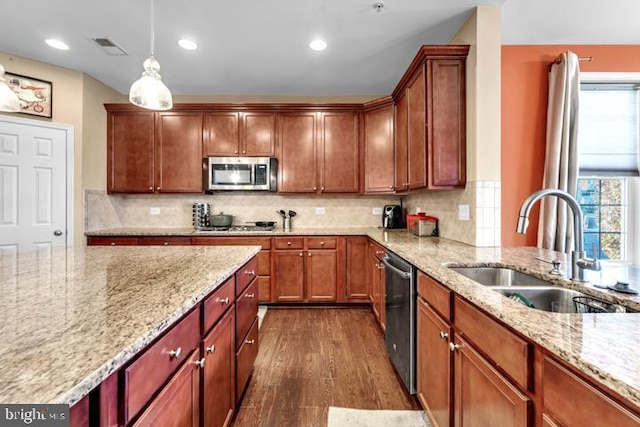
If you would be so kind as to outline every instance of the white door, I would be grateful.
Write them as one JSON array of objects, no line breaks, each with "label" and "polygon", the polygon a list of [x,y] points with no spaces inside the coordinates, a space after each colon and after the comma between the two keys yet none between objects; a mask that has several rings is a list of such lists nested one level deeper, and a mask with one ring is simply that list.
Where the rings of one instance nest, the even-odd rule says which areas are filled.
[{"label": "white door", "polygon": [[72,244],[70,215],[71,179],[72,162],[73,130],[70,126],[60,125],[5,116],[0,116],[0,253],[5,253]]}]

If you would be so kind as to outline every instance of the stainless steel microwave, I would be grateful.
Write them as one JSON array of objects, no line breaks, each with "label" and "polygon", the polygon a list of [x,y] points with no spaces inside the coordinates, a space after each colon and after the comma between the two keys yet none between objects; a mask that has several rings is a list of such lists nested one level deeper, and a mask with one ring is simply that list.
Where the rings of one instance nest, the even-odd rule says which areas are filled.
[{"label": "stainless steel microwave", "polygon": [[206,192],[237,190],[264,191],[276,191],[277,187],[277,159],[268,157],[209,157],[204,159],[203,165],[204,175],[204,188]]}]

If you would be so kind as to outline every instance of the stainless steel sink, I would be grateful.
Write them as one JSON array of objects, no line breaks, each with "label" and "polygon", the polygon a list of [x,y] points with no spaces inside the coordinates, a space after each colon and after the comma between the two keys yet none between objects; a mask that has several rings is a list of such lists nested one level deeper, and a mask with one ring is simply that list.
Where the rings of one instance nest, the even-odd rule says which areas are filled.
[{"label": "stainless steel sink", "polygon": [[491,267],[450,267],[450,269],[457,272],[474,281],[486,286],[550,286],[549,282],[543,280],[535,277],[528,274],[507,268]]},{"label": "stainless steel sink", "polygon": [[522,287],[512,286],[506,287],[496,287],[491,289],[508,297],[515,293],[519,294],[529,300],[534,306],[534,308],[546,311],[551,311],[569,313],[573,313],[578,312],[573,297],[583,297],[588,298],[585,294],[569,289],[553,286],[526,286]]}]

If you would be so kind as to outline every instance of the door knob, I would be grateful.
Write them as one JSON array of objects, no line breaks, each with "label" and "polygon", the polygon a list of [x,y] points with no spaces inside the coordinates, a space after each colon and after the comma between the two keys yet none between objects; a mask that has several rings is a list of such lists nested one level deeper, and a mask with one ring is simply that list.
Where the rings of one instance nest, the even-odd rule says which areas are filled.
[{"label": "door knob", "polygon": [[63,234],[62,230],[58,229],[57,229],[52,233],[56,236],[61,236]]}]

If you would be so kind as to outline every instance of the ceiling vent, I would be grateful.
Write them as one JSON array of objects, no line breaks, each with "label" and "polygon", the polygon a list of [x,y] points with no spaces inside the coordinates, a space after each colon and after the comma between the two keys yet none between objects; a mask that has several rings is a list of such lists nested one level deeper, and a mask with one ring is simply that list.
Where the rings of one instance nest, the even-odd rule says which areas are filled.
[{"label": "ceiling vent", "polygon": [[129,54],[125,51],[119,46],[114,42],[108,38],[93,38],[92,40],[107,54],[113,56],[125,56]]}]

